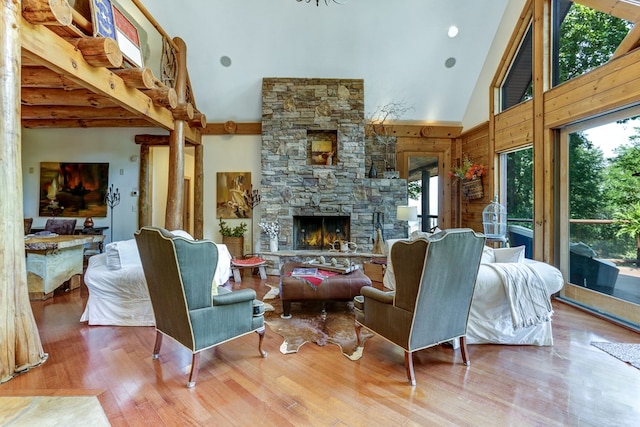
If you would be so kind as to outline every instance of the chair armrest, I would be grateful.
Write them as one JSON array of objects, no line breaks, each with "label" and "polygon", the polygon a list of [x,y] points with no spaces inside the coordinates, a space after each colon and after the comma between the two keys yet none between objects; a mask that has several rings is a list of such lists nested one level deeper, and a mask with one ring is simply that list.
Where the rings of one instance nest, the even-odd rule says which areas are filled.
[{"label": "chair armrest", "polygon": [[227,305],[242,302],[255,300],[256,294],[255,290],[251,289],[242,289],[227,293],[215,295],[212,299],[212,306],[221,305]]},{"label": "chair armrest", "polygon": [[360,292],[365,298],[370,298],[379,302],[387,304],[392,304],[395,296],[395,292],[386,292],[370,286],[365,286],[361,288]]}]

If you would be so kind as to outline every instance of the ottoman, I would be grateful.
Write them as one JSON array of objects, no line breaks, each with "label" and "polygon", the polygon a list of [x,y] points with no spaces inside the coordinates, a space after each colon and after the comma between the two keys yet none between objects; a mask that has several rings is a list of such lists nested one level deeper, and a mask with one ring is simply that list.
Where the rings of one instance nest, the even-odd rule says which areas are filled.
[{"label": "ottoman", "polygon": [[364,286],[371,286],[372,282],[364,273],[361,269],[359,269],[347,274],[339,274],[331,276],[324,280],[318,285],[312,284],[303,278],[290,276],[290,274],[296,267],[309,267],[302,263],[288,262],[282,266],[280,274],[280,295],[283,305],[283,318],[287,318],[291,317],[291,302],[295,301],[318,300],[322,301],[333,300],[352,300],[355,296],[360,294],[360,289]]}]

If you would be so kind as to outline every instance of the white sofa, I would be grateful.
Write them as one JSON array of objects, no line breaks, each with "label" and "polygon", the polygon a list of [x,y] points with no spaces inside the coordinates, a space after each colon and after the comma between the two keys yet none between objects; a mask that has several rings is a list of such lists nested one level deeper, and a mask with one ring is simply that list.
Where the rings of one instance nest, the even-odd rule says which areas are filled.
[{"label": "white sofa", "polygon": [[[536,324],[530,326],[514,327],[512,311],[500,271],[502,267],[498,264],[505,264],[516,265],[515,270],[522,270],[531,278],[537,277],[546,289],[546,295],[550,305],[550,295],[560,291],[565,283],[562,274],[557,268],[545,263],[524,258],[524,246],[516,248],[494,249],[487,246],[484,251],[476,282],[476,286],[470,312],[466,338],[468,344],[482,344],[487,343],[521,345],[536,345],[543,346],[552,345],[553,341],[551,320],[540,321]],[[383,282],[388,289],[395,289],[395,280],[393,276],[393,269],[389,258]],[[397,240],[388,240],[386,247],[388,255],[392,246]],[[422,235],[413,237],[426,237]]]},{"label": "white sofa", "polygon": [[[131,240],[113,242],[106,245],[105,252],[89,258],[88,266],[84,276],[84,280],[89,292],[85,309],[79,321],[94,325],[137,326],[155,326],[155,320],[143,271],[135,240]],[[223,285],[228,281],[231,274],[231,255],[225,245],[217,244],[219,256],[217,268],[212,286],[217,290],[217,286]],[[187,233],[177,229],[171,233],[187,238],[194,239]]]}]

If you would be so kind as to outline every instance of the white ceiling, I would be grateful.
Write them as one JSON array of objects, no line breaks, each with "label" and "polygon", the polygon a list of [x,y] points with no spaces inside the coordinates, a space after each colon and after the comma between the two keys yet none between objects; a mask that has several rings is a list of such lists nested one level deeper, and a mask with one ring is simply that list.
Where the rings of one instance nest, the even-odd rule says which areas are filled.
[{"label": "white ceiling", "polygon": [[[255,122],[261,120],[261,83],[263,77],[362,78],[365,83],[365,114],[369,117],[377,108],[390,102],[402,102],[410,108],[400,120],[469,122],[468,111],[474,108],[484,110],[477,116],[487,120],[489,84],[524,3],[519,0],[341,0],[343,4],[306,3],[293,0],[146,0],[145,6],[168,34],[181,37],[186,42],[189,74],[198,109],[205,113],[209,122]],[[449,38],[446,33],[452,24],[460,28],[458,37]],[[445,60],[456,57],[456,67],[446,69]],[[220,61],[223,56],[231,58],[231,65],[225,68]]]}]

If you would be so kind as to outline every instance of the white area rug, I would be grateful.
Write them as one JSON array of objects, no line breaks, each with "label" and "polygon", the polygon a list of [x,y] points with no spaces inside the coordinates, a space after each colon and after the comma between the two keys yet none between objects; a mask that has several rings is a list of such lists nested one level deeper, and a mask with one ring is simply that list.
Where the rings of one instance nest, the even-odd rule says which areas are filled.
[{"label": "white area rug", "polygon": [[592,345],[623,361],[628,363],[636,368],[640,369],[640,344],[622,343],[594,342],[591,342]]},{"label": "white area rug", "polygon": [[96,396],[77,396],[71,397],[49,396],[41,396],[15,397],[1,396],[0,401],[0,426],[25,427],[34,427],[63,426],[68,427],[83,426],[100,427],[111,426]]}]

